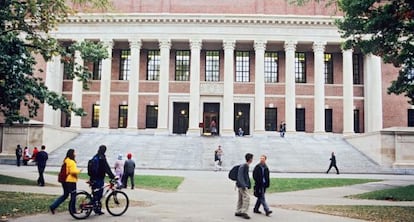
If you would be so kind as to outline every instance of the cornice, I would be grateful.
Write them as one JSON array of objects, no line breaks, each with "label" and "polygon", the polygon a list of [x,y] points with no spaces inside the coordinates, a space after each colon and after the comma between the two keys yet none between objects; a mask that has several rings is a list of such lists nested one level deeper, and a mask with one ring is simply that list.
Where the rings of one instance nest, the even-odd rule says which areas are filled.
[{"label": "cornice", "polygon": [[175,24],[179,23],[184,24],[250,24],[273,25],[302,25],[306,26],[310,25],[317,26],[335,26],[335,19],[342,17],[320,16],[317,15],[313,16],[285,15],[252,15],[230,14],[222,15],[224,14],[173,14],[163,13],[159,14],[153,13],[81,13],[69,17],[60,22],[65,24],[78,23],[88,24],[111,23],[129,23],[134,24],[138,23],[143,24]]}]

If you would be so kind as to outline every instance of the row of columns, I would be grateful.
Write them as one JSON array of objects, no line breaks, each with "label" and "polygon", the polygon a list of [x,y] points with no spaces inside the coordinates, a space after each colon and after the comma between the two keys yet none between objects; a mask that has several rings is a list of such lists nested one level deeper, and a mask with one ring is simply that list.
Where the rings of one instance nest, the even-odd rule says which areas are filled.
[{"label": "row of columns", "polygon": [[[381,60],[375,56],[370,55],[365,57],[365,118],[366,132],[374,131],[382,129]],[[222,135],[234,135],[233,127],[234,97],[233,87],[234,77],[234,60],[235,40],[224,40],[223,44],[224,54],[224,85],[223,102]],[[324,53],[326,42],[313,42],[314,58],[314,133],[325,132],[325,100]],[[160,53],[160,68],[158,106],[158,133],[169,133],[168,127],[169,89],[169,67],[171,43],[170,39],[161,39],[159,43]],[[191,50],[190,101],[189,134],[198,134],[200,118],[200,52],[202,48],[202,39],[190,39],[190,46]],[[265,91],[264,68],[264,55],[266,48],[266,40],[256,40],[254,44],[255,54],[255,80],[254,129],[256,135],[265,131]],[[296,41],[286,41],[284,45],[285,51],[285,72],[285,119],[287,131],[295,131],[296,115],[296,100],[295,61]],[[128,128],[137,129],[138,113],[139,72],[140,68],[140,51],[142,43],[140,39],[134,39],[130,40],[131,60],[129,84],[128,111]],[[352,133],[354,129],[353,114],[354,105],[353,86],[353,65],[352,50],[344,50],[343,55],[343,133]],[[112,57],[113,40],[103,40],[103,44],[107,47],[109,58],[102,60],[102,70],[100,94],[100,109],[99,128],[109,128]],[[53,72],[60,73],[55,70],[61,69],[60,58],[55,57],[48,64],[48,72],[46,78],[46,84],[56,85],[53,89],[59,92],[58,83],[51,83]],[[73,80],[72,101],[78,106],[82,106],[82,83],[77,79]],[[81,118],[72,114],[70,127],[81,128]],[[46,116],[52,112],[49,106],[45,111],[45,123],[50,124],[55,124],[56,120]],[[84,64],[79,52],[75,51],[75,63]]]}]

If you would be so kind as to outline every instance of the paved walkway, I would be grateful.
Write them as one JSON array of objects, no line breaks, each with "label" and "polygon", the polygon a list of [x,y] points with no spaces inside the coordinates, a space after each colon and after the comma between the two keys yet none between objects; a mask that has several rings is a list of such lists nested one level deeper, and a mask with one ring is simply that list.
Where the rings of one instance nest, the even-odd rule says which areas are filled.
[{"label": "paved walkway", "polygon": [[[246,221],[234,216],[235,207],[237,199],[237,193],[234,189],[234,183],[227,179],[227,172],[197,171],[150,170],[138,170],[136,174],[165,175],[174,175],[186,177],[177,192],[158,192],[139,189],[134,190],[124,189],[132,200],[144,201],[147,206],[132,207],[121,217],[113,217],[107,214],[100,216],[91,216],[88,221],[112,222],[119,221],[154,222],[191,222]],[[280,174],[272,173],[270,177],[315,178],[368,178],[385,180],[380,182],[345,187],[320,189],[274,194],[268,194],[267,199],[274,212],[271,217],[250,213],[252,220],[261,222],[270,221],[303,221],[305,217],[307,221],[329,222],[336,221],[361,221],[352,219],[321,214],[281,209],[274,207],[280,205],[302,204],[317,205],[321,204],[358,205],[385,205],[414,206],[414,202],[396,202],[361,200],[354,200],[343,198],[344,195],[356,194],[384,188],[414,184],[414,176],[406,175],[391,175],[343,174],[339,175],[333,174]],[[10,221],[29,221],[33,222],[56,221],[74,221],[67,211],[52,215],[45,210],[45,214],[41,214],[13,219]],[[36,168],[32,166],[24,167],[19,167],[8,165],[0,165],[0,174],[36,179]],[[7,191],[60,194],[62,188],[49,186],[44,187],[28,186],[18,186],[0,185],[0,190]],[[46,175],[46,182],[56,184],[57,176],[51,175]],[[88,189],[81,180],[78,184],[79,189]],[[48,167],[47,170],[59,171],[56,167]],[[251,204],[252,209],[255,199],[252,195]]]}]

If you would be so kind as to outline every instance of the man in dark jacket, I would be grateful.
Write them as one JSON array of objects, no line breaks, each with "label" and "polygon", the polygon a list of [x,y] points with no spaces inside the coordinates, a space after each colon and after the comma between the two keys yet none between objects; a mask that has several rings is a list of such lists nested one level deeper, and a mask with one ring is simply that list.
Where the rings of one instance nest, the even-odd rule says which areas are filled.
[{"label": "man in dark jacket", "polygon": [[103,189],[101,189],[104,185],[104,180],[106,173],[111,179],[115,178],[114,174],[112,172],[108,163],[105,155],[106,149],[107,149],[105,145],[101,145],[98,150],[97,154],[93,158],[97,157],[99,159],[99,163],[98,170],[96,175],[91,175],[90,177],[90,181],[92,185],[92,190],[98,189],[98,190],[93,193],[94,205],[95,205],[94,210],[95,214],[100,215],[104,214],[101,210],[101,199],[103,195]]},{"label": "man in dark jacket", "polygon": [[260,163],[258,163],[255,167],[253,171],[253,178],[255,182],[254,190],[254,194],[257,198],[257,200],[253,212],[254,210],[254,213],[262,214],[259,210],[260,205],[263,205],[263,207],[265,211],[266,216],[269,216],[272,212],[269,208],[267,202],[266,204],[265,196],[266,188],[268,188],[270,184],[269,174],[269,170],[266,164],[267,157],[263,154],[260,158]]},{"label": "man in dark jacket", "polygon": [[41,151],[36,154],[36,159],[39,176],[37,182],[39,186],[44,186],[45,184],[44,178],[43,174],[45,170],[47,159],[48,161],[48,155],[45,150],[45,145],[42,145],[41,147]]},{"label": "man in dark jacket", "polygon": [[245,154],[246,163],[240,165],[237,178],[236,185],[238,188],[238,200],[237,209],[235,215],[236,216],[242,217],[246,219],[250,219],[249,214],[248,216],[247,211],[249,207],[250,197],[248,193],[248,189],[252,188],[251,187],[249,175],[249,165],[252,163],[253,159],[253,154],[249,153]]},{"label": "man in dark jacket", "polygon": [[331,160],[330,165],[326,173],[328,174],[331,168],[334,167],[336,170],[337,174],[339,174],[339,171],[336,164],[336,158],[334,154],[334,152],[332,152],[330,160],[330,162]]},{"label": "man in dark jacket", "polygon": [[17,145],[16,152],[15,151],[16,155],[16,164],[19,168],[21,164],[22,153],[23,153],[22,149],[20,145]]}]

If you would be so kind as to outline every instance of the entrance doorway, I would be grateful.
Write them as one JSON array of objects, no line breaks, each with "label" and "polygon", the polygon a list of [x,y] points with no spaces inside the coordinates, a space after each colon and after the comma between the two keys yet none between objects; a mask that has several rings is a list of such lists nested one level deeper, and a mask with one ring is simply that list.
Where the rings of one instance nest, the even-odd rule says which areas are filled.
[{"label": "entrance doorway", "polygon": [[243,132],[243,135],[250,135],[250,104],[236,103],[234,105],[234,131],[236,135],[239,135],[239,130],[240,128]]},{"label": "entrance doorway", "polygon": [[189,103],[182,103],[174,102],[173,105],[174,106],[173,111],[173,133],[176,134],[186,134],[187,130],[188,130],[189,120]]},{"label": "entrance doorway", "polygon": [[204,122],[203,131],[203,135],[219,135],[220,130],[219,122],[220,122],[219,118],[220,108],[220,104],[218,103],[204,103],[203,106],[203,124]]}]

